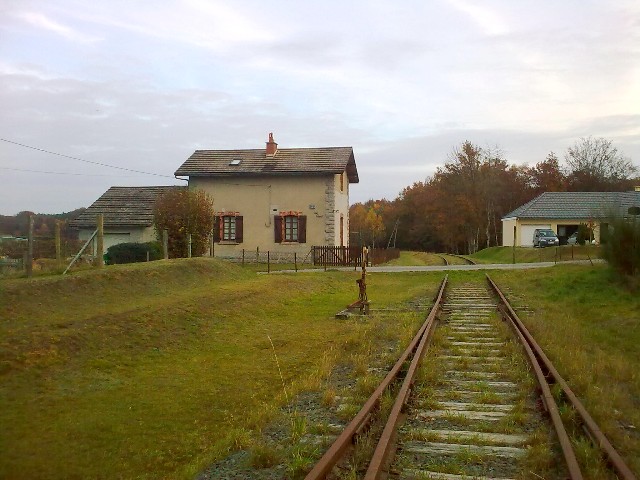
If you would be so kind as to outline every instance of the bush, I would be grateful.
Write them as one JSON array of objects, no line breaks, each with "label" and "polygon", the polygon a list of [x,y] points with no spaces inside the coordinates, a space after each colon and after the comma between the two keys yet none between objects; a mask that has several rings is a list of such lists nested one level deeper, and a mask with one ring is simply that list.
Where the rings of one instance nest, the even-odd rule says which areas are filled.
[{"label": "bush", "polygon": [[142,262],[147,261],[147,251],[149,254],[149,260],[158,260],[163,258],[162,245],[158,242],[148,242],[146,243],[122,243],[109,247],[105,256],[105,263],[109,265]]},{"label": "bush", "polygon": [[603,256],[617,272],[627,275],[640,275],[640,218],[635,219],[633,218],[627,219],[617,218],[609,221],[609,234],[607,242],[603,246]]},{"label": "bush", "polygon": [[206,192],[199,190],[190,190],[186,188],[176,188],[161,195],[157,200],[154,211],[154,223],[158,237],[158,241],[162,239],[163,230],[168,230],[168,249],[170,258],[177,258],[188,257],[188,247],[187,234],[191,233],[192,243],[192,256],[200,256],[205,253],[209,245],[209,237],[212,233],[214,216],[213,201]]}]

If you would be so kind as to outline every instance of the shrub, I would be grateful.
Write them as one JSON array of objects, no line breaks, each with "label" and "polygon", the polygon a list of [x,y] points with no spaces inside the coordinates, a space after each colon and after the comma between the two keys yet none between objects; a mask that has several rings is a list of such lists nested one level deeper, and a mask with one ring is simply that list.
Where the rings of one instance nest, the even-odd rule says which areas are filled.
[{"label": "shrub", "polygon": [[168,249],[170,258],[179,258],[187,256],[188,248],[187,234],[191,233],[192,243],[192,256],[201,256],[206,252],[209,242],[209,237],[212,232],[214,212],[212,200],[205,191],[183,188],[170,191],[160,196],[156,203],[154,211],[154,223],[158,236],[158,240],[162,239],[163,230],[168,230]]},{"label": "shrub", "polygon": [[609,222],[609,236],[607,241],[603,246],[603,256],[615,270],[622,274],[629,275],[640,275],[640,218],[621,218],[617,217]]},{"label": "shrub", "polygon": [[147,251],[149,254],[149,260],[158,260],[163,258],[162,248],[160,242],[149,242],[145,243],[122,243],[109,247],[105,256],[105,260],[106,264],[121,264],[143,262],[147,260]]}]

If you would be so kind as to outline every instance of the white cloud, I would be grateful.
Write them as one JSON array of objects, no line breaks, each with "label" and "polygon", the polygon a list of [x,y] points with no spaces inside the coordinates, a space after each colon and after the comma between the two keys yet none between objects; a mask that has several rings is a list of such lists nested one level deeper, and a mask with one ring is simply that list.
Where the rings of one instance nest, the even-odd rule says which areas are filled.
[{"label": "white cloud", "polygon": [[100,40],[98,37],[83,34],[71,28],[53,20],[41,13],[37,12],[21,12],[16,14],[16,16],[34,27],[55,33],[69,40],[81,42],[94,42]]}]

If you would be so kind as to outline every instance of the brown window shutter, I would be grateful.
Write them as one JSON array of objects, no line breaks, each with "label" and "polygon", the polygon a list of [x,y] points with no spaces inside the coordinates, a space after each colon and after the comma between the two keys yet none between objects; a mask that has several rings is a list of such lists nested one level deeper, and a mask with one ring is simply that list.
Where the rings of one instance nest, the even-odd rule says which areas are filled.
[{"label": "brown window shutter", "polygon": [[282,239],[283,235],[282,233],[283,225],[283,218],[280,216],[274,216],[274,239],[275,243],[282,243]]},{"label": "brown window shutter", "polygon": [[306,243],[306,233],[307,217],[304,215],[300,215],[298,218],[298,242],[301,243]]},{"label": "brown window shutter", "polygon": [[221,217],[217,216],[214,216],[213,230],[213,234],[214,242],[219,243],[221,240],[221,232],[220,223]]},{"label": "brown window shutter", "polygon": [[235,230],[236,238],[236,242],[238,243],[242,243],[243,241],[243,217],[241,216],[236,216],[236,232]]}]

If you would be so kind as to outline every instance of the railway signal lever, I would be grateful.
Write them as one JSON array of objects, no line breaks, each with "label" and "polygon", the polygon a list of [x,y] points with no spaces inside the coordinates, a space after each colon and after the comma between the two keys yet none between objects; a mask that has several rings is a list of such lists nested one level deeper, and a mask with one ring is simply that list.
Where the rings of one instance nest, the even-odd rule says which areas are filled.
[{"label": "railway signal lever", "polygon": [[359,292],[357,301],[347,306],[347,310],[350,311],[358,309],[361,315],[367,315],[369,312],[369,308],[370,304],[367,297],[366,286],[366,268],[368,261],[368,249],[363,246],[362,253],[362,265],[361,263],[362,271],[361,278],[356,280],[358,286]]}]

